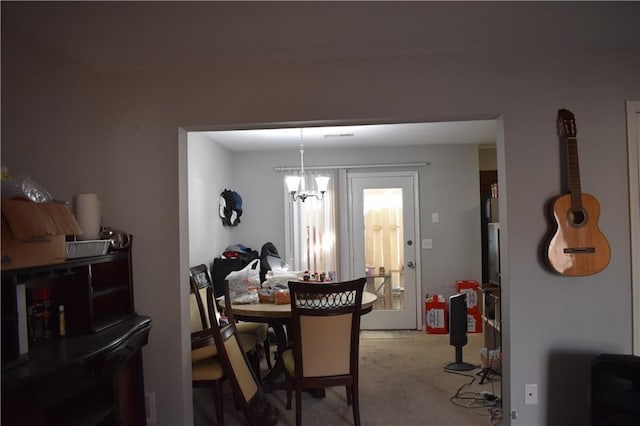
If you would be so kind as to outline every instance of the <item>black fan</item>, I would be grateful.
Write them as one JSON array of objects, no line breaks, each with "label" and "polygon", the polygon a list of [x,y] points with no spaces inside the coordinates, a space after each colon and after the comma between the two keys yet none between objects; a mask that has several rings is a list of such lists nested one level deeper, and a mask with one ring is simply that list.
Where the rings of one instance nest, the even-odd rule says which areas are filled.
[{"label": "black fan", "polygon": [[445,365],[445,369],[455,371],[467,371],[477,368],[473,365],[463,361],[462,348],[468,343],[467,332],[467,312],[466,293],[459,293],[449,297],[449,323],[450,345],[455,346],[455,362]]}]

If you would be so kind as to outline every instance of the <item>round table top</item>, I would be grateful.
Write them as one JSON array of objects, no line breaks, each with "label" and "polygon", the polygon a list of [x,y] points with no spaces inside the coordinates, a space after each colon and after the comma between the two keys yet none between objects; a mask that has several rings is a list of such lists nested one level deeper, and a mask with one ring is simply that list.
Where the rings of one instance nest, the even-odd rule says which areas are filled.
[{"label": "round table top", "polygon": [[[258,303],[256,304],[232,304],[232,309],[235,316],[239,317],[251,317],[256,319],[261,318],[271,319],[280,318],[291,318],[291,307],[289,303],[285,304]],[[377,299],[375,294],[367,292],[363,292],[362,309],[367,310],[372,307]],[[220,305],[224,307],[224,300],[220,300]]]}]

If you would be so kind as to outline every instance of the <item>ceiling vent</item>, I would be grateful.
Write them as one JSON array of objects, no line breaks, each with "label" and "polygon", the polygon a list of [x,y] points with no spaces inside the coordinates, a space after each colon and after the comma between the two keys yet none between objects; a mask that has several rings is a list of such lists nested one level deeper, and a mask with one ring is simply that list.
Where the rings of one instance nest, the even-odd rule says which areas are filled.
[{"label": "ceiling vent", "polygon": [[354,137],[354,133],[335,133],[331,134],[326,134],[322,136],[325,138],[335,138],[350,137]]}]

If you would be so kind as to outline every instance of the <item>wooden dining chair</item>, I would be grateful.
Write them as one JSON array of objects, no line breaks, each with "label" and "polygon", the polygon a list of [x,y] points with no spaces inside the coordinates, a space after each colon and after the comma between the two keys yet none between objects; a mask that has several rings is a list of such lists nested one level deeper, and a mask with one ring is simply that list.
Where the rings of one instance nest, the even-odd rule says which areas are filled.
[{"label": "wooden dining chair", "polygon": [[[268,357],[269,352],[269,348],[264,346],[264,342],[268,340],[268,325],[261,323],[248,323],[237,324],[237,328],[242,346],[248,355],[255,373],[260,379],[260,361],[261,357],[260,352],[263,347]],[[215,292],[207,266],[203,264],[190,267],[190,281],[202,292],[208,288]],[[203,293],[198,303],[200,320],[202,324],[202,328],[208,328],[210,319],[207,311],[206,300]],[[214,304],[216,319],[219,323],[221,317],[218,312],[217,305],[213,299]]]},{"label": "wooden dining chair", "polygon": [[217,426],[224,426],[223,396],[223,383],[226,378],[223,368],[217,357],[218,353],[213,332],[207,320],[207,311],[204,306],[206,299],[206,286],[199,287],[192,277],[190,281],[190,304],[191,338],[192,378],[193,387],[210,387],[213,391],[213,399]]},{"label": "wooden dining chair", "polygon": [[[194,387],[211,387],[213,391],[217,425],[224,425],[224,411],[222,393],[222,384],[228,377],[219,356],[215,338],[213,326],[219,327],[219,317],[213,297],[208,297],[208,292],[213,292],[205,265],[200,265],[190,268],[190,323],[191,331],[192,383]],[[251,360],[258,360],[258,370],[259,368],[259,352],[260,348],[259,341],[254,334],[239,334],[237,338],[244,354],[248,354]],[[240,405],[236,397],[236,406]]]},{"label": "wooden dining chair", "polygon": [[355,280],[335,283],[310,283],[293,281],[289,282],[292,321],[293,347],[283,353],[287,385],[287,409],[291,408],[292,391],[295,390],[296,402],[296,425],[302,425],[301,394],[302,390],[317,389],[333,386],[344,385],[346,390],[347,403],[352,405],[354,424],[360,425],[358,386],[358,366],[360,321],[363,290],[366,281],[364,277]]},{"label": "wooden dining chair", "polygon": [[[268,426],[275,425],[279,419],[279,411],[271,404],[267,400],[258,378],[251,367],[245,352],[242,347],[239,334],[230,309],[229,323],[223,326],[214,321],[212,327],[214,338],[218,353],[218,358],[225,374],[231,383],[236,400],[236,404],[240,406],[250,426]],[[207,287],[207,295],[209,310],[209,316],[214,317],[217,304],[214,303],[212,287]],[[231,306],[227,289],[226,294],[225,306]]]}]

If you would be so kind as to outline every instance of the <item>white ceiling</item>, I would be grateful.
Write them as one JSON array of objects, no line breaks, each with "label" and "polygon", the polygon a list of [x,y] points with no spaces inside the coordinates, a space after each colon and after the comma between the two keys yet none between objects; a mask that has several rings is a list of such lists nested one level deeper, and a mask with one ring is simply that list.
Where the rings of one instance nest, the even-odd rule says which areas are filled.
[{"label": "white ceiling", "polygon": [[496,124],[494,120],[478,120],[474,121],[429,123],[373,124],[369,125],[291,128],[258,129],[225,131],[203,132],[212,140],[233,151],[249,151],[294,148],[303,142],[305,147],[320,147],[327,148],[345,146],[353,147],[390,146],[407,146],[429,144],[448,144],[452,143],[463,144],[494,145],[496,137]]}]

